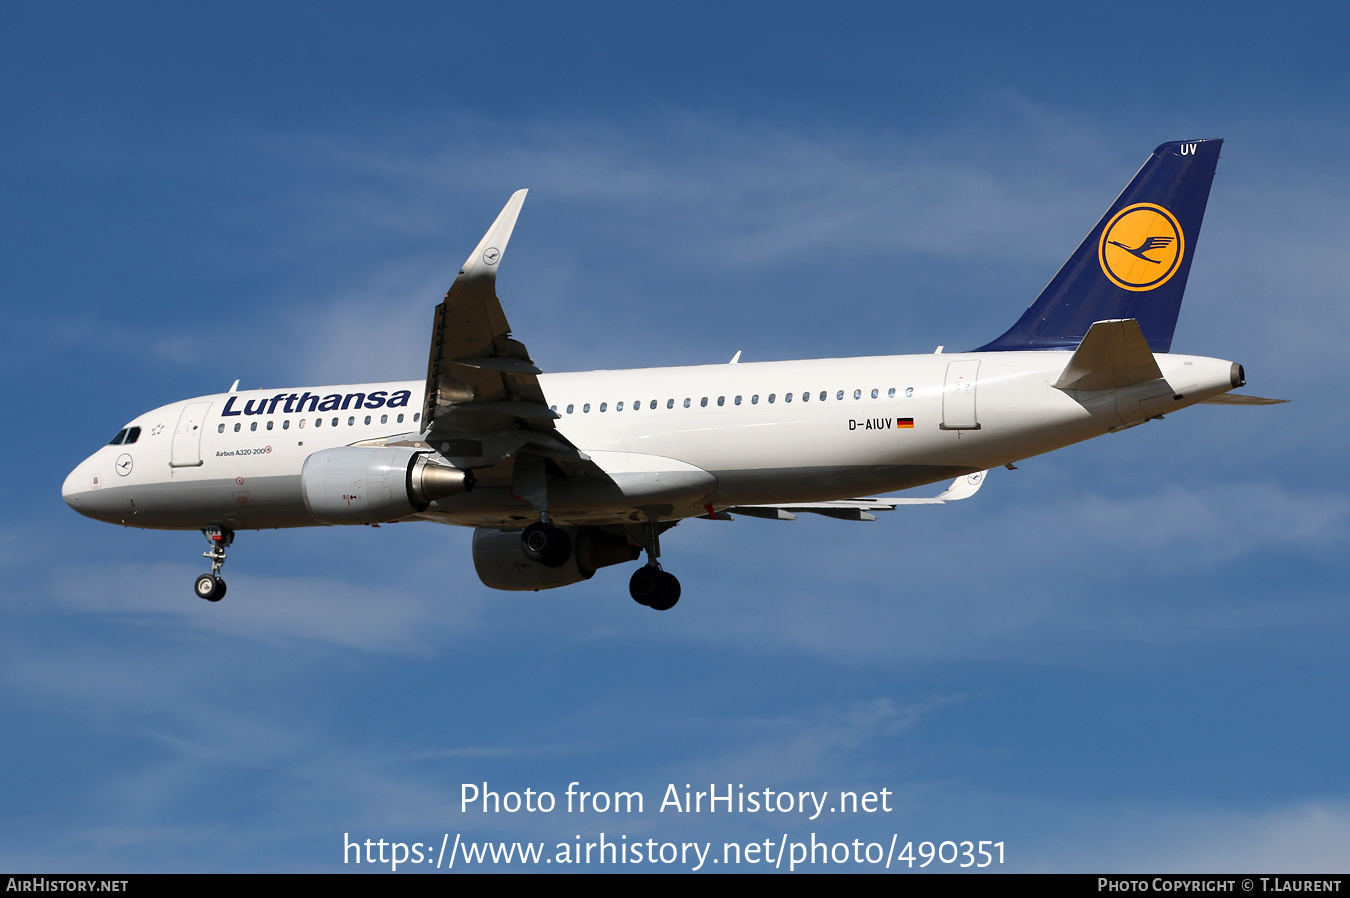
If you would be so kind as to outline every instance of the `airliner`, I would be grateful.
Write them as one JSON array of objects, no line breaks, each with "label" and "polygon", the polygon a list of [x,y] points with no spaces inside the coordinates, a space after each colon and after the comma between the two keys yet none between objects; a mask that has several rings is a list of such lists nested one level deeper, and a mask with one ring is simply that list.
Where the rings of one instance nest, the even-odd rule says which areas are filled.
[{"label": "airliner", "polygon": [[[62,496],[79,514],[136,529],[201,529],[212,569],[194,583],[199,598],[219,602],[227,589],[220,573],[237,530],[424,520],[473,527],[473,562],[483,584],[500,590],[542,590],[588,580],[599,568],[646,559],[630,577],[630,594],[640,605],[666,611],[679,601],[680,583],[660,565],[660,536],[686,519],[728,520],[740,516],[787,520],[805,512],[847,520],[876,520],[872,512],[965,499],[980,488],[989,470],[1155,419],[1198,403],[1269,404],[1280,401],[1230,393],[1245,383],[1243,367],[1231,361],[1171,353],[1172,338],[1222,143],[1220,139],[1167,142],[1157,149],[1034,302],[1003,335],[971,351],[881,357],[740,363],[629,370],[546,374],[511,330],[496,293],[496,274],[527,193],[513,194],[436,308],[425,380],[239,391],[190,398],[139,415],[67,476]],[[944,493],[928,499],[874,497],[951,479]]]}]

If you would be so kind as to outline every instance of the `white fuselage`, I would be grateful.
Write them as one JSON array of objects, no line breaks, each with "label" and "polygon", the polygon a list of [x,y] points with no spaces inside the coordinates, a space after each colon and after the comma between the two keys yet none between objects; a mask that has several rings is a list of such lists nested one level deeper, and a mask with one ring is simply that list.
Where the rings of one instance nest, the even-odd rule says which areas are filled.
[{"label": "white fuselage", "polygon": [[[556,429],[614,479],[620,490],[590,491],[565,479],[549,495],[550,512],[562,523],[595,523],[626,519],[637,509],[658,509],[662,519],[680,519],[731,506],[832,500],[899,490],[1017,461],[1176,410],[1233,389],[1232,362],[1166,353],[1155,356],[1166,381],[1093,392],[1063,391],[1052,386],[1070,357],[1070,352],[998,352],[753,363],[539,375],[539,384],[558,417]],[[212,525],[241,529],[316,525],[303,500],[300,471],[314,451],[419,432],[425,382],[405,382],[216,394],[178,402],[143,414],[126,426],[141,428],[135,444],[104,446],[72,471],[62,489],[67,502],[87,517],[137,527],[193,530]],[[487,483],[469,493],[438,501],[420,517],[473,526],[517,528],[537,515],[508,485]]]}]

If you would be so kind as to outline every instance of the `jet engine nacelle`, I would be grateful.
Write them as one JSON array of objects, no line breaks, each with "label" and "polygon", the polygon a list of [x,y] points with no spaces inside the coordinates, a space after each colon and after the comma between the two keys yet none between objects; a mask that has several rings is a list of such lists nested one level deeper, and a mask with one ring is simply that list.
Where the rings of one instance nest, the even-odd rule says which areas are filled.
[{"label": "jet engine nacelle", "polygon": [[340,447],[316,452],[306,459],[301,472],[302,495],[309,512],[317,521],[327,524],[370,524],[396,520],[426,510],[434,500],[467,492],[473,488],[473,473],[431,461],[428,453],[405,447]]},{"label": "jet engine nacelle", "polygon": [[630,544],[626,536],[593,526],[572,527],[562,526],[571,538],[574,551],[561,567],[549,567],[529,559],[523,554],[521,530],[476,529],[473,538],[473,558],[477,574],[484,584],[495,589],[509,591],[535,591],[563,586],[589,579],[598,568],[635,560],[642,550]]}]

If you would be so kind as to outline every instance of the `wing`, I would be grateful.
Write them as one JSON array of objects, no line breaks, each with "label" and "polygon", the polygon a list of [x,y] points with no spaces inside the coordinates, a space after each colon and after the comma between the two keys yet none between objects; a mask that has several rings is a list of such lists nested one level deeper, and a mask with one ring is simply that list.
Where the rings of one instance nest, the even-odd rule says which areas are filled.
[{"label": "wing", "polygon": [[720,516],[738,514],[753,517],[782,520],[795,520],[798,513],[811,513],[844,520],[865,521],[877,520],[872,511],[889,511],[903,505],[940,505],[972,496],[979,490],[988,472],[979,471],[956,478],[946,490],[934,498],[905,498],[893,499],[865,498],[808,503],[772,505],[734,506],[712,514],[713,518],[728,519]]},{"label": "wing", "polygon": [[528,191],[520,190],[513,195],[463,266],[441,304],[436,309],[428,367],[426,396],[423,411],[423,432],[443,439],[464,433],[481,434],[522,426],[549,432],[557,415],[548,409],[536,376],[541,372],[532,361],[524,344],[511,338],[511,330],[495,291],[496,274]]},{"label": "wing", "polygon": [[496,274],[528,191],[514,193],[465,263],[436,311],[428,364],[421,440],[461,467],[479,469],[479,484],[514,485],[542,511],[545,502],[543,458],[550,458],[563,474],[609,479],[555,428],[556,412],[550,410],[538,380],[540,372],[524,344],[514,338],[496,292]]}]

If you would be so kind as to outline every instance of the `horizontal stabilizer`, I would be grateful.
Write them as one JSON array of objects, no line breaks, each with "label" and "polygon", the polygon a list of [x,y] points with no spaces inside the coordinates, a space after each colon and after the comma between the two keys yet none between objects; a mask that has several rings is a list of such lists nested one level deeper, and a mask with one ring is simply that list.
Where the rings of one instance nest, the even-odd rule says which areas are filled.
[{"label": "horizontal stabilizer", "polygon": [[1136,319],[1118,319],[1094,322],[1091,326],[1058,379],[1051,385],[1062,390],[1105,390],[1128,386],[1161,378],[1162,373]]},{"label": "horizontal stabilizer", "polygon": [[874,511],[889,511],[904,505],[938,505],[967,498],[975,494],[984,481],[987,471],[978,471],[958,478],[951,483],[947,490],[935,497],[927,498],[901,498],[897,499],[865,498],[808,503],[772,505],[737,506],[724,509],[726,513],[778,520],[795,520],[797,514],[810,513],[843,520],[864,521],[875,521]]},{"label": "horizontal stabilizer", "polygon": [[1247,405],[1270,405],[1286,403],[1290,400],[1267,398],[1241,394],[1225,393],[1201,401],[1201,404]]}]

